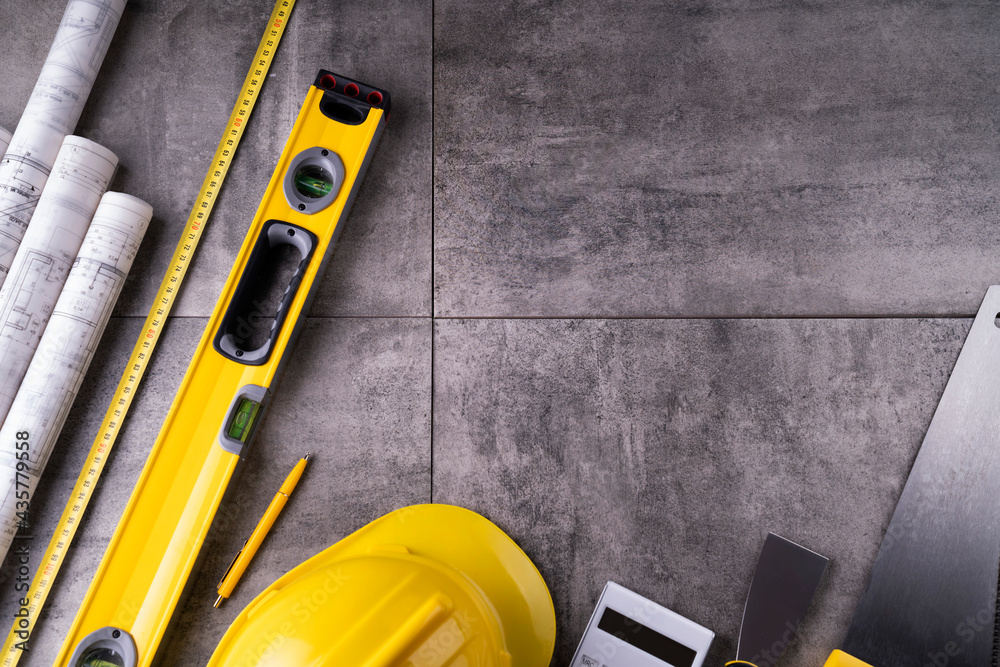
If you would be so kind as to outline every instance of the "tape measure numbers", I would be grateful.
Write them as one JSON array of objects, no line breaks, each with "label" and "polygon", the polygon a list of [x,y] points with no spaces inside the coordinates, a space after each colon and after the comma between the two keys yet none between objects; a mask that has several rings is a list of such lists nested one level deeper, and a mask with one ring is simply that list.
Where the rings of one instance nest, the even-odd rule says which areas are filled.
[{"label": "tape measure numbers", "polygon": [[17,617],[2,649],[0,667],[13,667],[17,665],[75,534],[80,520],[88,505],[119,431],[171,309],[231,163],[282,36],[295,0],[277,0],[238,99],[230,115],[227,128],[217,148],[192,210],[139,338],[134,347],[125,372],[119,382],[112,401],[51,540],[25,598],[26,622]]}]

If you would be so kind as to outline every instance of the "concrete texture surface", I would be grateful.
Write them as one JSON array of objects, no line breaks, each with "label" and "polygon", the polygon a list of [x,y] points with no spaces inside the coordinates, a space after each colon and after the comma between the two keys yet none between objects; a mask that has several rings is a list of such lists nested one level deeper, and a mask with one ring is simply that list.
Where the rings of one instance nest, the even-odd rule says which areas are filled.
[{"label": "concrete texture surface", "polygon": [[990,219],[998,204],[997,88],[1000,6],[980,3],[830,1],[816,2],[638,1],[616,9],[599,0],[523,3],[443,0],[435,4],[435,310],[440,316],[720,316],[974,314],[986,287],[996,281],[998,240]]},{"label": "concrete texture surface", "polygon": [[719,665],[735,657],[743,606],[758,553],[769,530],[833,558],[813,608],[782,665],[821,665],[841,639],[900,491],[967,330],[969,320],[782,320],[441,320],[435,328],[434,500],[469,507],[490,516],[535,558],[552,591],[562,624],[556,662],[567,665],[606,581],[614,580],[716,631],[708,664]]},{"label": "concrete texture surface", "polygon": [[[330,68],[390,90],[394,111],[257,443],[223,510],[160,658],[167,665],[204,665],[233,617],[261,590],[299,563],[392,508],[433,500],[474,508],[506,530],[538,565],[553,593],[559,632],[553,665],[567,665],[605,581],[615,580],[713,629],[717,637],[706,665],[717,667],[734,656],[745,595],[765,534],[772,530],[825,554],[832,562],[801,633],[780,665],[818,665],[840,643],[921,439],[986,286],[1000,279],[996,219],[1000,146],[1000,7],[991,3],[791,2],[403,1],[299,2],[152,365],[22,665],[51,665],[144,463],[316,70]],[[112,186],[150,201],[155,218],[33,505],[32,566],[41,558],[176,244],[271,8],[268,1],[131,0],[77,132],[114,150],[122,165]],[[0,4],[0,126],[15,127],[59,22],[66,0]],[[317,458],[230,602],[214,611],[215,584],[298,456],[311,449]],[[10,561],[0,568],[0,627],[14,618],[15,582]]]}]

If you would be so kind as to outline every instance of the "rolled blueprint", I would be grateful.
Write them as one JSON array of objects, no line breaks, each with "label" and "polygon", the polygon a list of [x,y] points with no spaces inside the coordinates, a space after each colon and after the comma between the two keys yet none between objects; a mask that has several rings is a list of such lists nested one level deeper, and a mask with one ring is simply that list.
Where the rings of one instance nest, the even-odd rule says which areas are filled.
[{"label": "rolled blueprint", "polygon": [[0,127],[0,155],[6,152],[8,146],[12,137],[12,133],[4,128]]},{"label": "rolled blueprint", "polygon": [[17,251],[6,280],[0,288],[0,424],[3,423],[69,274],[94,215],[114,173],[118,160],[112,152],[88,139],[69,135],[64,141],[29,227]]},{"label": "rolled blueprint", "polygon": [[70,0],[36,84],[0,164],[0,286],[7,274],[65,136],[74,131],[127,0]]},{"label": "rolled blueprint", "polygon": [[6,555],[20,523],[30,522],[30,515],[20,513],[28,511],[30,500],[82,382],[152,215],[152,208],[143,201],[125,194],[110,192],[103,197],[44,334],[15,398],[7,419],[0,429],[0,561]]}]

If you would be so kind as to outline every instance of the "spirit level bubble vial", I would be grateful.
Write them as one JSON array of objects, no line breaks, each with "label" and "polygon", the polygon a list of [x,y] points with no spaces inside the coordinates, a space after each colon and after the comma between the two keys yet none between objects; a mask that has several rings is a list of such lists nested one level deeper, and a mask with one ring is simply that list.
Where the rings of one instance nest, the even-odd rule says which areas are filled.
[{"label": "spirit level bubble vial", "polygon": [[267,409],[272,389],[315,293],[383,129],[390,106],[388,92],[321,70],[309,91],[237,259],[131,497],[56,661],[58,667],[78,667],[95,664],[132,667],[149,666],[193,572],[194,564],[239,461],[245,458]]}]

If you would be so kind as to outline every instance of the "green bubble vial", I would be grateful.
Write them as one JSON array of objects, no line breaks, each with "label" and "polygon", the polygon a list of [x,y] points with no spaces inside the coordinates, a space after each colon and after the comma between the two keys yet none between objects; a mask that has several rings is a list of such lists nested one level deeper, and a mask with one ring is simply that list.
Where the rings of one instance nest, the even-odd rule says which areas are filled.
[{"label": "green bubble vial", "polygon": [[238,407],[227,431],[227,435],[231,438],[239,441],[245,443],[260,409],[260,403],[246,398],[241,398]]}]

